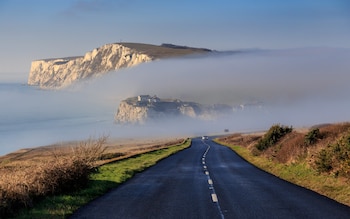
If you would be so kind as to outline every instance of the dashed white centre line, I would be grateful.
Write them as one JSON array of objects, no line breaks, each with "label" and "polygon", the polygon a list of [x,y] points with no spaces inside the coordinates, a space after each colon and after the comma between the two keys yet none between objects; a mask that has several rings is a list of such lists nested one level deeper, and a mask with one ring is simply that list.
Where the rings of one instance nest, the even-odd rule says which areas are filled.
[{"label": "dashed white centre line", "polygon": [[214,193],[215,194],[211,194],[212,200],[214,202],[218,202],[218,199],[216,194]]},{"label": "dashed white centre line", "polygon": [[202,160],[203,168],[208,179],[209,189],[212,190],[211,197],[212,201],[215,203],[216,203],[218,209],[221,217],[221,219],[224,219],[224,216],[219,203],[218,198],[215,191],[213,183],[213,181],[210,176],[208,169],[207,171],[207,166],[205,164],[205,158],[211,146],[203,141],[204,144],[208,146],[205,152],[202,157]]}]

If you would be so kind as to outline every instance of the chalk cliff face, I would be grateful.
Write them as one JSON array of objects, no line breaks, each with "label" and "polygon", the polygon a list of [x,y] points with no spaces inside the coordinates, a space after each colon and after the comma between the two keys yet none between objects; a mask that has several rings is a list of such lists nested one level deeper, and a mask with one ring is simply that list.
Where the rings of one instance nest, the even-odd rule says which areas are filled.
[{"label": "chalk cliff face", "polygon": [[50,59],[34,61],[32,63],[28,83],[30,85],[36,85],[42,88],[60,88],[66,86],[79,79],[84,79],[95,75],[99,75],[114,70],[127,67],[135,66],[135,65],[153,60],[153,58],[146,54],[137,51],[119,44],[108,44],[94,50],[85,54],[85,56],[79,57],[74,57],[55,59]]},{"label": "chalk cliff face", "polygon": [[227,105],[203,105],[193,102],[183,102],[177,99],[161,99],[155,96],[152,97],[148,95],[141,95],[137,97],[132,97],[127,99],[120,102],[118,109],[115,115],[115,122],[121,124],[131,123],[132,124],[143,124],[149,121],[154,121],[165,118],[179,117],[200,119],[203,120],[209,120],[217,118],[217,117],[226,113],[232,112],[232,108]]},{"label": "chalk cliff face", "polygon": [[130,43],[117,43],[113,44],[108,44],[90,51],[83,56],[52,59],[46,59],[34,61],[32,63],[28,80],[28,85],[40,86],[41,88],[52,89],[62,88],[69,85],[76,80],[85,79],[94,76],[98,76],[107,72],[137,65],[143,63],[151,61],[155,59],[198,53],[208,52],[211,50],[203,49],[198,49],[194,48],[177,46],[170,44],[165,44],[158,46],[146,44]]}]

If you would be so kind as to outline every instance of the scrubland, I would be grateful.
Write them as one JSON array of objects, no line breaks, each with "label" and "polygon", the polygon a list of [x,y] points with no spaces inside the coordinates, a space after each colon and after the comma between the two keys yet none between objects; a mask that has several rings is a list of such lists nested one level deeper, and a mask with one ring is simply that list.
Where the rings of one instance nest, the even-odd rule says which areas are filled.
[{"label": "scrubland", "polygon": [[294,129],[290,127],[277,124],[272,126],[267,132],[251,134],[236,134],[218,138],[217,141],[230,147],[234,150],[241,156],[255,165],[279,177],[291,182],[315,191],[346,205],[350,206],[350,123],[339,123],[337,124],[327,124],[319,125],[306,129]]},{"label": "scrubland", "polygon": [[[0,157],[0,218],[16,215],[17,218],[64,218],[68,216],[81,206],[118,185],[149,166],[154,165],[157,161],[189,146],[191,142],[181,139],[143,140],[107,141],[107,136],[78,142],[70,142],[62,144],[32,149],[25,149]],[[295,129],[291,127],[277,124],[272,126],[267,132],[244,134],[234,134],[221,137],[215,140],[230,147],[247,160],[257,166],[283,179],[315,191],[346,205],[350,206],[350,123],[340,123],[336,124],[325,124],[303,129]]]},{"label": "scrubland", "polygon": [[[85,141],[65,143],[60,145],[56,145],[31,149],[25,149],[0,157],[0,218],[4,218],[15,215],[25,209],[30,209],[36,206],[46,206],[44,207],[39,207],[39,213],[34,213],[30,210],[20,214],[19,218],[62,218],[71,213],[81,205],[111,188],[131,177],[134,173],[154,164],[160,159],[164,158],[164,154],[160,152],[150,160],[149,158],[145,157],[140,158],[137,166],[128,164],[121,169],[119,175],[115,173],[113,176],[118,178],[117,182],[105,184],[106,180],[101,180],[98,175],[101,171],[109,163],[114,163],[121,160],[128,160],[132,161],[135,156],[164,150],[171,148],[173,152],[180,148],[171,146],[183,145],[185,139],[131,140],[126,140],[118,143],[114,141],[108,142],[106,136],[95,139],[91,138]],[[74,198],[71,194],[77,195],[77,191],[83,191],[83,195],[78,196],[79,200],[71,202]],[[54,209],[47,213],[43,213],[48,209]],[[168,157],[171,153],[166,154]],[[113,182],[110,178],[108,181]],[[105,171],[102,175],[106,175]],[[34,208],[34,212],[38,211]],[[119,169],[115,167],[112,169]],[[56,208],[60,210],[53,210]]]}]

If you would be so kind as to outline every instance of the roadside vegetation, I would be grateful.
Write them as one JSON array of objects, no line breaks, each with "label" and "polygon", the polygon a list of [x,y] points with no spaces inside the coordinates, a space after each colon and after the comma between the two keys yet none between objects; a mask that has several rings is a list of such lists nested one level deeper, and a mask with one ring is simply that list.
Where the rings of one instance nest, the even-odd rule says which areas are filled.
[{"label": "roadside vegetation", "polygon": [[69,155],[58,150],[51,151],[51,156],[47,159],[30,163],[26,165],[22,162],[19,166],[16,162],[4,161],[0,164],[0,218],[6,218],[12,216],[16,218],[65,218],[71,214],[80,207],[95,198],[105,193],[130,178],[135,174],[153,165],[160,160],[174,153],[190,146],[190,140],[184,140],[173,142],[174,144],[156,145],[145,151],[140,150],[138,154],[126,157],[121,153],[107,153],[105,145],[108,138],[104,136],[95,140],[91,139],[79,142],[76,146],[71,148]]},{"label": "roadside vegetation", "polygon": [[273,125],[264,136],[260,139],[256,145],[256,148],[261,151],[262,151],[274,145],[283,137],[287,134],[291,132],[294,129],[291,127],[284,126],[278,125]]},{"label": "roadside vegetation", "polygon": [[[238,153],[242,157],[258,167],[279,177],[291,182],[315,191],[346,205],[350,206],[350,123],[341,123],[339,124],[327,124],[313,127],[308,130],[293,130],[287,126],[273,125],[266,133],[244,135],[238,134],[227,136],[217,139],[218,142],[228,146]],[[277,134],[280,137],[276,140],[276,133],[283,133],[283,135]],[[265,144],[265,142],[274,142],[270,144]]]}]

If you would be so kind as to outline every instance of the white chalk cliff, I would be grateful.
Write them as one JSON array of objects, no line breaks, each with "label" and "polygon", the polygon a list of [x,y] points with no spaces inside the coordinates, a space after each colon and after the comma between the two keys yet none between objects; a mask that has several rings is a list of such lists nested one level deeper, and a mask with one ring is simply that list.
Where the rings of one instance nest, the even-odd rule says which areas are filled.
[{"label": "white chalk cliff", "polygon": [[75,57],[55,59],[50,59],[34,61],[32,63],[28,83],[30,85],[36,85],[42,88],[60,88],[66,86],[79,79],[84,79],[92,76],[101,74],[122,68],[134,66],[138,64],[150,61],[154,58],[119,44],[108,44],[87,53],[81,57]]},{"label": "white chalk cliff", "polygon": [[48,89],[55,89],[65,87],[71,84],[75,81],[101,75],[107,72],[133,66],[156,59],[189,54],[205,52],[211,51],[206,49],[198,49],[194,48],[177,46],[170,44],[165,44],[158,46],[134,43],[115,43],[113,44],[107,44],[87,53],[83,56],[62,58],[37,60],[32,62],[28,82],[29,85],[37,86]]}]

